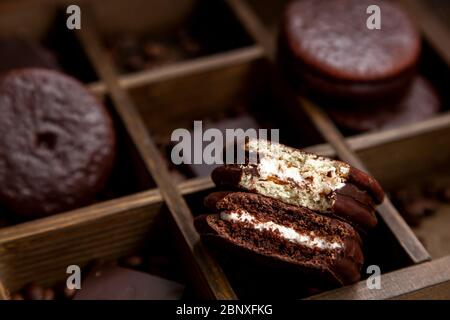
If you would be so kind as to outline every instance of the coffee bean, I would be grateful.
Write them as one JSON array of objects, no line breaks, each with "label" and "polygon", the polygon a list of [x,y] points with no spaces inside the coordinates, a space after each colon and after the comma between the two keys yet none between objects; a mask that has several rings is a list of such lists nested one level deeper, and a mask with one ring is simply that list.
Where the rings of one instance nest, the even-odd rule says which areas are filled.
[{"label": "coffee bean", "polygon": [[73,288],[75,289],[70,289],[66,286],[64,286],[63,293],[64,297],[67,299],[72,299],[75,295],[77,291],[77,289]]},{"label": "coffee bean", "polygon": [[123,265],[130,268],[138,268],[142,266],[143,264],[143,259],[141,256],[137,255],[133,255],[131,256],[125,257],[122,261]]},{"label": "coffee bean", "polygon": [[147,57],[152,60],[163,60],[169,55],[168,48],[162,44],[154,41],[149,41],[144,44],[143,50]]},{"label": "coffee bean", "polygon": [[395,201],[400,205],[406,205],[406,204],[414,201],[418,198],[421,197],[420,193],[415,190],[404,188],[405,189],[401,189],[394,191],[392,195]]},{"label": "coffee bean", "polygon": [[438,204],[436,200],[428,198],[424,199],[419,200],[423,208],[423,211],[424,215],[429,216],[433,214],[437,211],[438,207]]},{"label": "coffee bean", "polygon": [[42,300],[44,299],[45,291],[43,287],[35,283],[30,283],[24,287],[23,292],[24,295],[26,299],[31,300]]},{"label": "coffee bean", "polygon": [[181,47],[187,54],[192,56],[197,54],[201,51],[201,47],[199,43],[196,41],[194,39],[186,30],[180,29],[177,35],[179,44]]},{"label": "coffee bean", "polygon": [[113,46],[113,50],[114,50],[120,55],[118,56],[125,57],[131,55],[137,54],[139,51],[139,43],[138,39],[134,36],[129,34],[130,35],[125,35],[116,40]]},{"label": "coffee bean", "polygon": [[128,56],[125,60],[125,67],[130,70],[133,71],[138,71],[144,69],[145,65],[145,60],[139,55],[130,55],[132,56]]},{"label": "coffee bean", "polygon": [[445,187],[440,190],[438,198],[442,201],[446,203],[450,203],[450,186],[446,187]]},{"label": "coffee bean", "polygon": [[407,223],[412,226],[418,226],[420,223],[422,218],[425,216],[424,207],[421,201],[414,201],[404,205],[400,211],[401,214]]},{"label": "coffee bean", "polygon": [[51,288],[48,288],[44,289],[43,295],[43,299],[41,300],[55,300],[55,291]]},{"label": "coffee bean", "polygon": [[18,293],[15,294],[14,293],[11,297],[11,300],[24,300],[24,296],[22,294]]},{"label": "coffee bean", "polygon": [[437,197],[441,188],[440,184],[436,181],[429,181],[422,187],[422,191],[425,196],[433,198]]}]

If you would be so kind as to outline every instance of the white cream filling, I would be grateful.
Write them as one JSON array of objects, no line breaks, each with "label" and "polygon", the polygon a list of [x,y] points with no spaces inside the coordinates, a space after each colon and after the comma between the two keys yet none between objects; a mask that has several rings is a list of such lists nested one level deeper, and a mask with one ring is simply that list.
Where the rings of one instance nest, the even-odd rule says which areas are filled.
[{"label": "white cream filling", "polygon": [[[344,163],[306,153],[278,144],[268,142],[264,140],[250,140],[247,145],[247,149],[251,152],[257,152],[260,158],[260,162],[256,166],[259,176],[253,176],[250,174],[244,174],[240,182],[241,186],[247,189],[254,189],[260,193],[283,201],[292,204],[304,206],[308,208],[322,212],[328,211],[332,205],[332,200],[325,196],[336,190],[342,188],[345,184],[349,171],[349,166]],[[299,186],[293,187],[275,183],[273,178],[286,182],[293,182]]]},{"label": "white cream filling", "polygon": [[315,236],[313,230],[309,234],[301,233],[290,227],[287,227],[270,221],[266,222],[258,222],[255,217],[245,210],[237,210],[229,213],[223,212],[220,215],[221,219],[227,221],[232,221],[249,223],[255,229],[261,231],[265,230],[270,231],[278,231],[282,237],[288,241],[312,248],[329,249],[337,249],[342,248],[342,244],[335,241],[331,242],[321,237]]}]

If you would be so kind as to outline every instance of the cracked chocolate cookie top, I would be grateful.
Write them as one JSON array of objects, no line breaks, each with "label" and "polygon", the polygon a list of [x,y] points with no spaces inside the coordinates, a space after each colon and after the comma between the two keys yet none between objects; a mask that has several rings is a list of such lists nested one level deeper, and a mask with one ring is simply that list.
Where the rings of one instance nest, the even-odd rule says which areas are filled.
[{"label": "cracked chocolate cookie top", "polygon": [[31,217],[43,216],[75,208],[90,200],[105,184],[113,164],[115,149],[115,136],[111,118],[103,105],[76,80],[57,72],[41,69],[21,69],[6,74],[0,78],[0,166],[0,202],[14,213]]}]

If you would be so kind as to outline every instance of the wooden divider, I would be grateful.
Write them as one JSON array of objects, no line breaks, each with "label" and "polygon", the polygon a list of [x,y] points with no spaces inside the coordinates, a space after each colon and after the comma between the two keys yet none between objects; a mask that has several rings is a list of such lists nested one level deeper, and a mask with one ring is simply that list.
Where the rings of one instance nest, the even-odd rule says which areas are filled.
[{"label": "wooden divider", "polygon": [[113,63],[103,50],[93,22],[85,6],[83,26],[82,30],[78,33],[80,40],[104,84],[115,105],[120,116],[154,180],[157,184],[161,194],[177,227],[175,231],[181,234],[180,239],[184,242],[181,249],[182,251],[186,249],[191,253],[186,265],[190,267],[188,273],[194,274],[195,287],[205,296],[216,299],[236,299],[235,294],[220,266],[208,252],[202,243],[193,225],[193,218],[189,208],[178,189],[171,180],[164,161],[137,112],[128,94],[120,85]]}]

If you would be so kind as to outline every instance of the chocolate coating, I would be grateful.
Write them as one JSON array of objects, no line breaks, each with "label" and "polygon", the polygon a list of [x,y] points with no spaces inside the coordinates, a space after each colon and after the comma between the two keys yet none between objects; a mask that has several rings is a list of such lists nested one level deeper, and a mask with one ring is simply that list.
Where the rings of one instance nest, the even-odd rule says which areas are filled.
[{"label": "chocolate coating", "polygon": [[[404,11],[391,1],[369,0],[303,0],[291,2],[285,11],[283,28],[290,51],[301,61],[316,71],[326,76],[347,81],[378,81],[393,77],[411,68],[416,64],[420,51],[420,37],[411,19],[406,15]],[[371,30],[367,28],[366,23],[368,16],[366,12],[367,6],[376,4],[380,7],[382,15],[381,30]]]},{"label": "chocolate coating", "polygon": [[[366,230],[375,227],[377,223],[377,219],[375,213],[375,204],[381,203],[384,198],[384,192],[381,186],[374,178],[358,169],[350,167],[348,180],[344,186],[340,189],[333,191],[330,197],[334,198],[330,212],[322,212],[319,214],[329,215],[348,222],[362,230]],[[212,179],[218,187],[246,190],[246,191],[255,192],[255,190],[248,190],[239,185],[244,172],[255,174],[252,167],[247,167],[236,165],[225,165],[215,169],[212,174]]]},{"label": "chocolate coating", "polygon": [[265,216],[275,216],[287,223],[301,220],[303,227],[318,235],[322,234],[332,235],[343,242],[344,248],[331,254],[327,254],[321,250],[316,250],[301,248],[296,245],[281,241],[276,235],[262,234],[265,232],[249,231],[236,232],[239,227],[227,226],[227,222],[221,220],[217,214],[200,216],[195,219],[196,229],[209,244],[260,263],[266,267],[295,272],[296,277],[304,277],[305,281],[321,286],[349,284],[359,280],[363,257],[361,249],[361,239],[355,230],[349,225],[344,222],[328,217],[318,215],[308,209],[285,204],[279,201],[261,195],[241,192],[219,192],[210,195],[204,200],[208,207],[215,212],[242,209],[254,213],[258,212]]},{"label": "chocolate coating", "polygon": [[[283,19],[279,42],[279,57],[280,63],[293,82],[299,84],[302,89],[318,99],[337,103],[336,99],[346,103],[368,103],[396,101],[406,92],[414,76],[420,53],[420,36],[413,22],[401,8],[391,1],[349,0],[303,0],[291,2],[287,7]],[[368,17],[366,10],[369,5],[379,5],[382,13],[381,30],[369,30],[365,24]]]},{"label": "chocolate coating", "polygon": [[13,212],[28,217],[45,216],[75,208],[89,201],[105,184],[113,165],[115,150],[115,135],[111,118],[104,106],[76,80],[57,72],[41,69],[22,69],[5,74],[0,79],[0,167],[0,202]]},{"label": "chocolate coating", "polygon": [[385,129],[392,128],[408,124],[427,119],[438,113],[441,108],[441,102],[439,97],[429,82],[421,76],[416,76],[412,85],[400,102],[395,104],[389,103],[367,108],[329,108],[328,112],[330,116],[337,125],[346,130],[353,132],[361,132],[380,129]]}]

